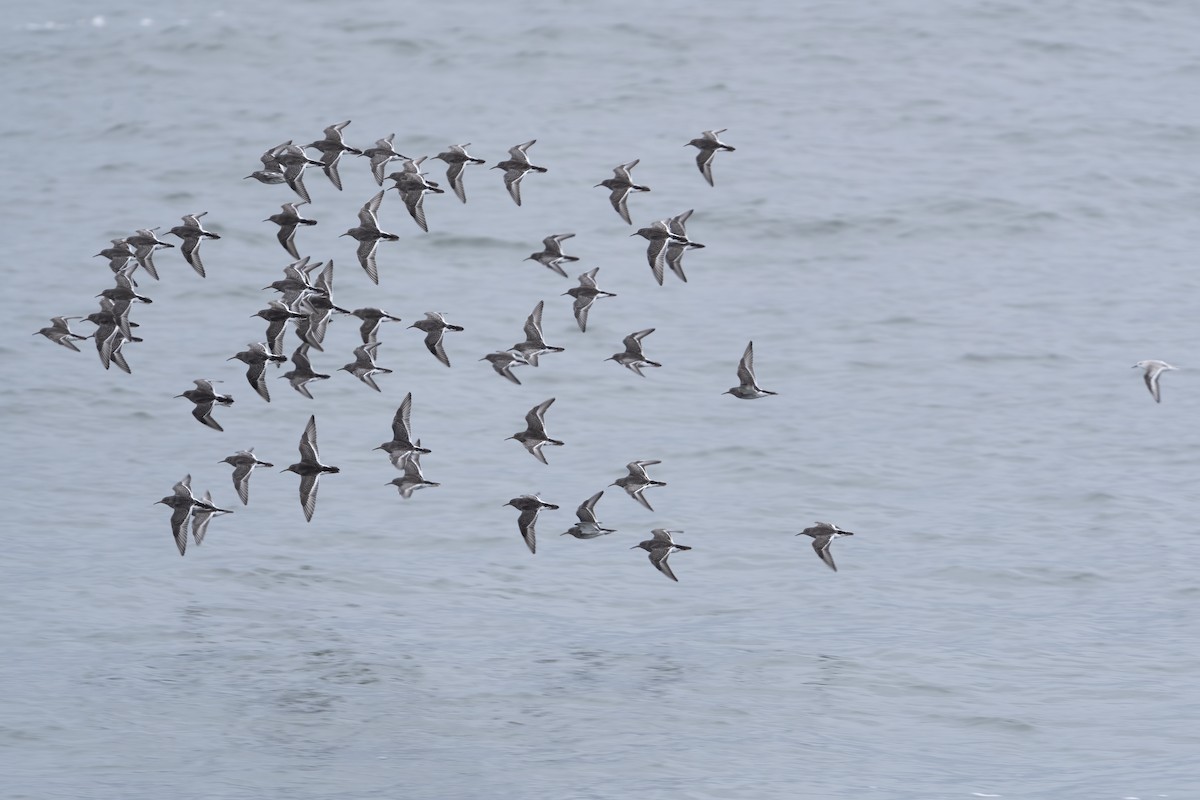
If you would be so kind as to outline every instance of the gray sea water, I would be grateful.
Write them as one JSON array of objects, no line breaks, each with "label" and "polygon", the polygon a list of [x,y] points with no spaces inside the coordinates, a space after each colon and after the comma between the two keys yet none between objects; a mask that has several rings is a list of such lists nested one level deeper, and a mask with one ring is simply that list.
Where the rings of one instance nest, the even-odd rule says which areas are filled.
[{"label": "gray sea water", "polygon": [[[1200,6],[1179,0],[695,4],[610,2],[145,4],[68,1],[10,9],[1,28],[4,241],[3,546],[0,550],[0,794],[10,798],[828,798],[1200,798],[1200,577],[1196,245],[1200,204]],[[506,196],[497,170],[468,168],[466,206],[449,194],[426,199],[430,233],[422,234],[391,194],[379,222],[402,239],[379,247],[380,286],[367,281],[343,232],[377,188],[361,158],[342,161],[343,193],[310,169],[301,254],[335,261],[338,304],[381,306],[405,319],[381,330],[379,395],[340,371],[305,399],[272,376],[270,405],[253,395],[232,355],[263,336],[264,287],[290,261],[263,220],[293,193],[247,180],[263,149],[349,118],[348,143],[362,147],[394,131],[401,153],[430,156],[456,141],[495,164],[513,144],[537,138],[520,209]],[[222,238],[201,247],[209,277],[201,280],[173,249],[156,257],[162,280],[139,282],[154,304],[133,309],[144,342],[125,348],[134,374],[103,370],[89,341],[77,355],[31,335],[53,315],[87,315],[111,276],[96,252],[112,239],[198,211]],[[639,226],[693,207],[687,282],[653,283],[643,246],[593,185],[637,157],[634,177],[653,188],[629,202]],[[659,459],[653,514],[610,487],[597,509],[616,534],[587,542],[562,537],[579,502],[622,475],[632,459]],[[186,473],[235,514],[214,519],[204,545],[178,557],[160,498]],[[398,474],[378,451],[399,400],[410,390],[430,487],[404,502],[386,482]],[[619,296],[596,303],[586,335],[574,325],[566,281],[525,258],[549,233],[573,232],[571,276],[598,266],[600,285]],[[544,299],[546,339],[567,349],[506,383],[478,358],[519,340],[525,316]],[[308,415],[317,415],[322,458],[343,471],[323,479],[314,520],[304,523],[289,465]],[[198,377],[218,379],[237,403],[215,412],[224,434],[197,425],[180,394]],[[547,467],[509,440],[530,407],[552,396]],[[467,328],[446,338],[452,369],[437,364],[407,325],[431,309]],[[541,515],[537,556],[525,550],[507,499],[530,491],[563,508]],[[747,340],[754,339],[760,383],[780,396],[746,403],[724,395]],[[673,584],[632,547],[654,527],[681,529]],[[276,468],[254,473],[249,506],[238,504],[223,457],[251,445]],[[646,354],[664,364],[643,379],[605,360],[629,332],[650,327]],[[824,519],[857,533],[835,543],[836,575],[793,533]],[[335,319],[315,366],[326,373],[351,360],[357,326]],[[728,128],[709,188],[684,143],[708,128]],[[1157,406],[1130,365],[1145,358],[1173,362]]]}]

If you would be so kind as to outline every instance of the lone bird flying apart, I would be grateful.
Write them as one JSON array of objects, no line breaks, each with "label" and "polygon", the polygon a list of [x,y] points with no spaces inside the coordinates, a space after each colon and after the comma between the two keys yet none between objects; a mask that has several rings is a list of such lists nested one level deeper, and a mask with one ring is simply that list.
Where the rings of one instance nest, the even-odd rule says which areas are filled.
[{"label": "lone bird flying apart", "polygon": [[299,493],[301,504],[307,521],[311,521],[315,508],[319,476],[324,473],[337,473],[341,471],[338,467],[321,464],[319,460],[315,416],[312,415],[299,442],[300,461],[287,467],[282,471],[290,471],[300,475]]},{"label": "lone bird flying apart", "polygon": [[214,404],[218,403],[224,406],[232,405],[234,401],[232,396],[215,394],[211,380],[197,378],[194,382],[197,388],[188,391],[174,397],[184,397],[195,404],[192,414],[201,423],[218,431],[223,431],[222,427],[213,419],[211,415]]},{"label": "lone bird flying apart", "polygon": [[815,526],[807,528],[795,536],[806,535],[812,537],[814,550],[821,560],[836,572],[837,568],[830,552],[830,545],[833,539],[854,535],[853,532],[846,531],[833,524],[817,521]]},{"label": "lone bird flying apart", "polygon": [[649,552],[649,559],[653,566],[667,577],[674,581],[678,581],[667,561],[670,554],[677,551],[684,551],[692,549],[691,547],[677,544],[672,540],[672,534],[684,533],[680,530],[670,530],[658,528],[652,530],[652,538],[641,542],[630,549],[643,549]]},{"label": "lone bird flying apart", "polygon": [[532,408],[526,415],[527,429],[507,438],[516,440],[522,444],[528,451],[532,455],[543,464],[549,464],[541,450],[547,444],[562,446],[563,442],[547,436],[545,429],[544,416],[549,407],[555,402],[555,398],[550,398]]},{"label": "lone bird flying apart", "polygon": [[540,510],[546,508],[556,511],[560,506],[544,502],[537,495],[523,495],[509,501],[505,505],[513,506],[521,512],[518,519],[518,527],[523,538],[532,553],[536,553],[536,537],[535,526]]},{"label": "lone bird flying apart", "polygon": [[1169,370],[1179,369],[1161,360],[1144,360],[1136,363],[1132,368],[1142,368],[1144,372],[1144,381],[1149,391],[1156,403],[1161,403],[1160,387],[1159,383],[1161,374]]},{"label": "lone bird flying apart", "polygon": [[250,475],[256,466],[273,467],[272,463],[261,461],[254,454],[254,447],[236,453],[223,459],[221,463],[227,463],[234,467],[232,479],[235,490],[244,505],[248,505]]},{"label": "lone bird flying apart", "polygon": [[741,399],[756,399],[771,395],[776,395],[776,392],[762,389],[757,385],[754,372],[753,353],[753,342],[750,341],[739,363],[737,370],[739,385],[728,390],[723,393],[730,394]]},{"label": "lone bird flying apart", "polygon": [[542,173],[548,172],[547,168],[531,164],[527,154],[528,148],[535,144],[536,139],[509,148],[510,158],[495,165],[492,169],[504,169],[503,180],[508,191],[517,206],[521,205],[520,185],[522,180],[528,172],[532,171]]},{"label": "lone bird flying apart", "polygon": [[617,529],[603,528],[598,522],[595,512],[595,505],[604,494],[604,490],[601,490],[582,503],[577,510],[578,523],[560,535],[570,535],[578,539],[591,539],[613,532]]},{"label": "lone bird flying apart", "polygon": [[717,129],[719,130],[704,131],[701,137],[690,140],[685,146],[693,146],[699,149],[696,160],[699,170],[710,186],[714,185],[712,173],[712,162],[717,151],[722,150],[732,152],[736,149],[720,141],[717,136],[728,129]]},{"label": "lone bird flying apart", "polygon": [[648,488],[654,486],[667,486],[665,482],[650,479],[645,468],[649,466],[660,464],[661,460],[638,460],[627,464],[628,475],[618,479],[612,484],[622,488],[636,501],[648,510],[654,511],[648,500],[644,497],[643,492]]},{"label": "lone bird flying apart", "polygon": [[204,229],[199,219],[206,215],[207,211],[199,214],[187,215],[182,217],[183,224],[172,228],[167,232],[184,240],[179,249],[188,263],[201,277],[206,277],[205,270],[199,254],[199,247],[202,240],[206,238],[213,239],[221,239],[219,235]]},{"label": "lone bird flying apart", "polygon": [[633,183],[629,172],[639,163],[640,159],[636,159],[613,169],[614,177],[603,181],[592,188],[604,187],[610,190],[610,201],[617,214],[628,224],[632,224],[627,205],[629,194],[634,191],[641,192],[650,192],[649,187]]}]

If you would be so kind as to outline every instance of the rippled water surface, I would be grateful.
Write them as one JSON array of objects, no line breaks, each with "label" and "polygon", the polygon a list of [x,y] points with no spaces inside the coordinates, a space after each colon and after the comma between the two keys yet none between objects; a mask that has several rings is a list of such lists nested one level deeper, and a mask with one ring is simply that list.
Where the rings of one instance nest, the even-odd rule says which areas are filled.
[{"label": "rippled water surface", "polygon": [[[18,8],[3,23],[4,271],[3,497],[0,747],[6,796],[16,798],[823,798],[1190,798],[1200,793],[1197,471],[1200,466],[1196,246],[1200,197],[1199,7],[1182,1],[715,4],[554,2],[415,4],[280,2],[177,8],[68,2]],[[264,149],[347,118],[346,140],[359,147],[394,132],[401,153],[429,156],[458,141],[494,165],[514,143],[537,139],[520,209],[487,167],[468,168],[466,206],[449,194],[426,198],[430,233],[420,233],[393,194],[382,205],[381,285],[370,284],[342,233],[377,188],[361,158],[342,162],[343,193],[310,170],[301,253],[335,262],[338,305],[383,307],[405,319],[381,329],[379,395],[337,370],[358,341],[356,325],[337,319],[313,365],[335,375],[306,399],[272,376],[270,405],[253,395],[232,355],[265,331],[255,313],[288,260],[265,219],[293,194],[246,179]],[[139,283],[154,302],[132,312],[144,342],[126,348],[132,376],[29,335],[54,315],[87,315],[111,277],[96,253],[110,239],[201,211],[222,240],[205,243],[203,281],[171,250],[156,257],[162,280]],[[634,177],[653,189],[629,202],[638,226],[693,208],[687,282],[653,283],[643,246],[593,185],[637,157]],[[159,499],[185,473],[235,514],[214,520],[204,545],[178,558]],[[411,390],[431,488],[403,501],[386,482],[398,475],[378,451],[400,399]],[[614,535],[586,542],[562,537],[579,502],[618,478],[632,459],[657,459],[653,514],[610,487],[596,509]],[[510,385],[477,359],[520,338],[525,315],[544,299],[546,339],[567,349]],[[342,471],[323,480],[314,521],[305,524],[287,466],[309,414],[317,415],[322,458]],[[224,434],[197,425],[179,394],[197,377],[217,378],[237,403],[215,412]],[[550,397],[548,467],[508,440],[530,407]],[[507,499],[530,491],[563,508],[542,513],[536,557],[523,546]],[[682,530],[671,584],[632,547],[657,526]],[[754,339],[760,383],[780,396],[746,403],[724,395],[748,339]],[[628,332],[653,327],[646,354],[664,364],[643,379],[606,361]],[[592,267],[607,291],[581,334],[561,293]],[[406,326],[433,309],[467,329],[447,336],[448,371]],[[248,446],[277,467],[254,473],[249,506],[238,504],[223,457]],[[821,518],[857,533],[835,543],[836,575],[794,533]],[[683,143],[707,128],[728,128],[710,189]],[[570,281],[524,259],[548,234],[569,231]],[[1157,406],[1130,365],[1144,358],[1173,362]]]}]

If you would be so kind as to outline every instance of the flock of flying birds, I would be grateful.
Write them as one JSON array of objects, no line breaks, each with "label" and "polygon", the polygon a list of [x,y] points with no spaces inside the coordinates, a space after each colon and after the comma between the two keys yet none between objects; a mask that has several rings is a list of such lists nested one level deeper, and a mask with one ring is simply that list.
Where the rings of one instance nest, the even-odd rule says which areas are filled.
[{"label": "flock of flying birds", "polygon": [[[348,121],[328,126],[322,138],[300,147],[289,140],[262,153],[262,167],[246,177],[264,184],[285,184],[299,197],[265,220],[278,225],[278,243],[295,260],[284,269],[284,277],[268,286],[282,295],[254,314],[267,323],[265,337],[230,357],[247,365],[247,382],[268,403],[267,366],[285,364],[284,337],[290,322],[299,340],[284,377],[299,394],[312,399],[309,383],[331,377],[313,370],[310,350],[322,351],[326,329],[335,314],[357,317],[361,341],[352,361],[341,367],[378,392],[375,375],[392,371],[376,363],[381,324],[401,319],[378,308],[345,309],[333,302],[333,261],[323,264],[300,256],[296,241],[299,228],[317,223],[300,215],[300,207],[312,201],[303,180],[307,166],[319,167],[338,191],[342,188],[339,165],[345,154],[367,158],[377,186],[392,181],[360,207],[357,224],[341,235],[355,239],[357,261],[372,282],[379,284],[376,248],[399,237],[380,228],[378,214],[386,192],[395,188],[418,228],[427,231],[424,196],[445,192],[420,169],[426,158],[410,158],[395,150],[393,134],[364,149],[351,148],[342,137]],[[155,227],[115,240],[97,255],[107,259],[116,285],[99,293],[100,309],[84,317],[56,317],[37,333],[77,352],[76,342],[92,338],[104,368],[113,365],[130,374],[124,347],[141,341],[129,316],[134,303],[153,302],[138,292],[137,269],[158,281],[154,253],[176,245],[159,238]],[[421,488],[439,486],[421,473],[420,456],[432,452],[411,434],[412,393],[402,400],[392,420],[392,439],[379,445],[402,475],[390,481],[405,499]],[[686,226],[692,210],[638,229],[633,235],[647,239],[647,262],[660,286],[668,269],[684,283],[683,255],[705,246],[688,238]],[[211,493],[193,494],[190,475],[176,483],[171,494],[157,501],[171,508],[170,528],[180,555],[186,552],[189,527],[195,544],[201,544],[212,517],[233,512],[214,505]],[[542,331],[543,302],[536,303],[524,326],[525,340],[483,357],[501,377],[520,385],[513,368],[538,366],[540,356],[564,351],[545,342]],[[313,518],[320,476],[340,469],[320,462],[316,418],[312,415],[299,441],[300,460],[284,469],[300,476],[299,495],[306,521]],[[183,258],[202,278],[206,275],[199,248],[205,240],[222,238],[202,225],[203,213],[187,215],[165,235],[177,237]],[[520,207],[522,182],[529,175],[548,171],[529,160],[533,140],[509,148],[509,157],[495,165],[512,200]],[[545,416],[556,400],[551,397],[528,410],[525,429],[510,436],[545,465],[544,447],[564,444],[547,433]],[[233,404],[233,397],[217,392],[211,380],[200,379],[178,396],[191,401],[196,421],[221,432],[213,411]],[[595,185],[607,189],[613,209],[625,223],[632,224],[628,203],[632,194],[651,191],[631,178],[635,160],[614,167],[613,176]],[[659,528],[633,548],[647,550],[651,564],[670,580],[678,580],[667,560],[672,553],[692,549],[673,540],[681,531]],[[667,485],[647,473],[659,460],[632,460],[626,473],[613,483],[651,512],[646,490]],[[465,168],[486,163],[467,152],[468,144],[455,144],[433,158],[446,162],[446,180],[459,201],[466,202]],[[616,296],[599,288],[595,268],[578,276],[579,285],[568,290],[578,328],[586,333],[589,310],[597,299]],[[449,368],[444,336],[464,329],[431,311],[411,327],[423,332],[427,351]],[[518,511],[518,530],[531,552],[536,552],[536,524],[540,511],[560,507],[527,493],[505,503]],[[647,356],[643,346],[653,327],[626,335],[622,350],[608,358],[643,377],[643,369],[662,366]],[[758,399],[776,394],[757,385],[753,345],[748,343],[736,368],[738,384],[725,392],[739,399]],[[249,448],[222,460],[233,468],[232,483],[243,504],[249,503],[249,480],[255,467],[272,467]],[[603,489],[577,506],[578,522],[562,534],[589,540],[615,532],[601,524],[595,511]],[[697,149],[696,165],[711,187],[715,154],[735,149],[718,139],[723,130],[706,131],[686,144]],[[545,237],[542,250],[527,257],[566,278],[564,266],[579,259],[564,252],[563,243],[575,234],[565,233]],[[817,556],[836,572],[829,544],[853,533],[820,521],[795,535],[810,537]],[[1141,361],[1146,385],[1156,402],[1160,401],[1159,377],[1176,367],[1160,361]],[[85,319],[97,326],[90,335],[77,334],[68,327],[72,319]],[[394,161],[401,168],[387,172]]]}]

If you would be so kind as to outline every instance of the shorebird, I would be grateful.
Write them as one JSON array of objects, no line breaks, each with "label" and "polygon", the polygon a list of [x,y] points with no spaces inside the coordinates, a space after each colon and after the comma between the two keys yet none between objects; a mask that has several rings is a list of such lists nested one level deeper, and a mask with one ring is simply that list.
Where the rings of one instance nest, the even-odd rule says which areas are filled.
[{"label": "shorebird", "polygon": [[537,140],[532,140],[509,148],[510,158],[496,164],[492,169],[504,169],[503,179],[508,192],[517,205],[521,206],[520,185],[527,172],[532,171],[542,173],[547,172],[547,168],[531,164],[527,154],[528,148],[535,144]]},{"label": "shorebird", "polygon": [[[173,537],[181,556],[185,554],[187,542],[188,524],[188,515],[197,507],[213,512],[232,513],[231,511],[220,509],[208,502],[195,497],[192,492],[191,485],[191,478],[190,473],[173,486],[173,493],[155,502],[169,506],[173,511],[170,524]],[[203,538],[203,530],[200,537]]]},{"label": "shorebird", "polygon": [[325,266],[313,287],[313,291],[302,296],[298,302],[308,311],[304,319],[296,321],[296,331],[302,342],[306,342],[323,352],[323,343],[328,323],[334,311],[348,315],[352,312],[333,304],[333,275],[334,263],[331,259]]},{"label": "shorebird", "polygon": [[665,266],[665,252],[670,241],[682,245],[686,243],[686,237],[682,238],[670,232],[665,221],[659,220],[646,227],[640,228],[630,236],[640,236],[649,241],[647,252],[647,260],[658,284],[662,286]]},{"label": "shorebird", "polygon": [[539,301],[527,319],[523,329],[526,337],[525,341],[513,345],[510,350],[521,355],[533,367],[538,367],[538,358],[541,354],[563,352],[564,348],[549,345],[545,342],[541,329],[544,301]]},{"label": "shorebird", "polygon": [[393,465],[402,469],[404,462],[421,454],[429,454],[430,450],[422,447],[418,439],[414,445],[412,440],[410,420],[412,401],[412,393],[408,392],[394,415],[392,425],[393,437],[391,441],[382,444],[374,449],[386,451]]},{"label": "shorebird", "polygon": [[408,327],[418,329],[426,333],[425,344],[428,350],[444,365],[450,368],[450,363],[443,344],[443,337],[445,330],[463,332],[463,327],[446,323],[442,314],[438,312],[425,312],[425,319],[419,320]]},{"label": "shorebird", "polygon": [[411,457],[404,461],[402,467],[404,471],[404,476],[391,480],[387,485],[395,485],[403,499],[409,499],[414,491],[427,487],[438,487],[440,483],[427,480],[422,473],[418,456],[415,452]]},{"label": "shorebird", "polygon": [[291,263],[283,268],[285,278],[274,281],[262,290],[273,289],[283,295],[282,301],[285,306],[296,313],[304,313],[294,310],[295,306],[300,299],[306,295],[324,291],[312,282],[311,275],[314,271],[322,267],[323,262],[311,262],[311,257],[307,257]]},{"label": "shorebird", "polygon": [[506,438],[516,440],[522,444],[527,450],[532,455],[543,464],[548,464],[542,449],[547,444],[562,446],[564,442],[548,437],[545,430],[544,416],[549,407],[555,402],[555,398],[549,398],[531,409],[526,415],[527,429]]},{"label": "shorebird", "polygon": [[691,547],[677,544],[672,540],[672,534],[682,533],[682,530],[670,530],[658,528],[652,530],[652,538],[641,542],[630,549],[643,549],[649,552],[649,559],[653,566],[673,581],[678,581],[667,561],[670,554],[677,551],[684,551],[692,549]]},{"label": "shorebird", "polygon": [[78,352],[79,348],[71,340],[85,340],[89,337],[74,333],[69,328],[69,320],[83,319],[79,317],[66,317],[59,316],[51,318],[52,325],[41,329],[31,335],[42,335],[53,342]]},{"label": "shorebird", "polygon": [[806,535],[812,537],[814,550],[820,559],[836,573],[837,569],[829,549],[832,540],[845,536],[855,535],[851,532],[846,531],[833,524],[817,521],[815,526],[807,528],[795,536]]},{"label": "shorebird", "polygon": [[289,141],[278,147],[275,157],[282,168],[285,181],[292,190],[306,202],[312,202],[303,182],[303,173],[307,165],[324,166],[322,162],[309,158],[302,148],[293,144]]},{"label": "shorebird", "polygon": [[217,463],[227,463],[234,467],[232,479],[235,490],[244,505],[248,504],[250,476],[256,466],[273,467],[272,463],[261,461],[254,454],[254,447],[247,450],[239,451],[233,455],[228,456]]},{"label": "shorebird", "polygon": [[426,159],[425,158],[405,160],[403,169],[385,176],[396,183],[392,188],[398,191],[410,215],[423,231],[429,232],[423,205],[423,198],[427,192],[444,193],[437,183],[428,181],[419,170],[420,164]]},{"label": "shorebird", "polygon": [[192,533],[194,541],[197,546],[201,545],[207,531],[208,525],[214,515],[233,513],[232,511],[218,508],[212,504],[211,492],[205,491],[203,503],[196,502],[191,509],[192,523]]},{"label": "shorebird", "polygon": [[275,223],[280,227],[277,235],[277,239],[286,251],[294,258],[300,259],[294,241],[297,228],[300,225],[312,226],[317,224],[316,220],[304,218],[299,214],[297,208],[306,203],[302,201],[298,203],[287,202],[281,205],[282,211],[263,220]]},{"label": "shorebird", "polygon": [[192,412],[193,416],[201,423],[217,431],[223,431],[222,427],[211,416],[214,404],[218,403],[223,406],[228,406],[234,403],[232,396],[216,394],[213,388],[212,381],[205,379],[197,379],[193,381],[197,388],[186,391],[175,398],[183,397],[194,403],[195,407]]},{"label": "shorebird", "polygon": [[697,167],[710,186],[714,185],[712,173],[712,162],[718,150],[733,152],[735,148],[720,141],[717,136],[728,129],[720,129],[709,131],[704,131],[701,137],[690,140],[685,146],[693,146],[699,149],[696,159]]},{"label": "shorebird", "polygon": [[384,368],[377,366],[374,359],[379,346],[378,342],[357,346],[353,352],[356,360],[346,364],[338,369],[347,371],[378,392],[381,390],[374,380],[373,375],[381,373],[392,373],[391,369]]},{"label": "shorebird", "polygon": [[368,344],[377,341],[377,331],[382,321],[386,320],[400,322],[401,318],[389,314],[377,308],[367,307],[353,310],[349,313],[361,320],[360,335],[364,344]]},{"label": "shorebird", "polygon": [[777,392],[762,389],[757,385],[754,372],[753,353],[753,343],[751,340],[747,346],[737,368],[737,373],[739,384],[723,393],[730,394],[741,399],[758,399],[770,395],[776,395]]},{"label": "shorebird", "polygon": [[142,341],[138,338],[123,332],[138,325],[128,321],[126,315],[129,308],[126,304],[125,314],[118,314],[114,303],[106,298],[100,300],[101,310],[88,315],[86,319],[97,325],[97,329],[93,335],[100,360],[106,370],[110,368],[110,364],[116,363],[118,367],[127,373],[132,373],[121,351],[123,344],[128,341]]},{"label": "shorebird", "polygon": [[624,338],[623,343],[625,350],[615,354],[604,360],[613,360],[644,378],[641,367],[662,367],[661,363],[647,359],[643,350],[642,339],[654,332],[655,328],[651,328],[632,333]]},{"label": "shorebird", "polygon": [[694,211],[689,210],[664,221],[668,231],[674,237],[666,241],[666,247],[663,253],[664,264],[686,284],[687,278],[682,267],[682,259],[685,252],[689,249],[699,249],[706,246],[687,239],[686,230],[686,223]]},{"label": "shorebird", "polygon": [[591,539],[613,532],[617,529],[603,528],[598,522],[595,512],[595,505],[604,494],[604,490],[601,490],[582,503],[577,510],[578,523],[560,535],[570,535],[578,539]]},{"label": "shorebird", "polygon": [[384,169],[386,164],[393,160],[408,158],[394,149],[393,143],[395,134],[391,133],[388,137],[377,140],[374,147],[363,150],[358,154],[369,158],[371,171],[376,180],[378,185],[382,185],[384,178]]},{"label": "shorebird", "polygon": [[250,316],[257,316],[269,322],[265,337],[269,350],[273,352],[278,352],[282,345],[285,327],[288,320],[300,319],[305,318],[305,314],[294,311],[284,303],[277,300],[270,300],[267,309],[262,309]]},{"label": "shorebird", "polygon": [[324,138],[315,141],[305,146],[320,151],[322,155],[320,160],[324,173],[338,190],[342,190],[342,185],[337,166],[343,153],[349,153],[361,155],[363,151],[345,144],[342,133],[343,129],[350,124],[350,119],[340,123],[332,124],[324,129]]},{"label": "shorebird", "polygon": [[278,184],[286,182],[282,166],[276,157],[276,152],[280,146],[275,146],[264,152],[260,157],[263,168],[254,172],[243,179],[253,178],[263,184]]},{"label": "shorebird", "polygon": [[521,382],[511,371],[513,366],[528,365],[532,363],[526,359],[524,355],[514,350],[506,350],[490,353],[479,360],[484,361],[489,361],[497,374],[520,386]]},{"label": "shorebird", "polygon": [[622,488],[636,501],[650,511],[654,511],[648,500],[644,497],[643,492],[648,488],[654,486],[666,486],[666,483],[649,478],[645,467],[660,464],[661,460],[638,460],[627,464],[628,475],[620,478],[609,485],[616,485]]},{"label": "shorebird", "polygon": [[219,235],[206,230],[202,226],[200,219],[209,212],[202,212],[198,214],[183,215],[183,225],[175,226],[169,229],[168,233],[179,237],[182,241],[180,251],[189,265],[202,277],[207,277],[199,253],[200,242],[205,238],[214,239],[221,239]]},{"label": "shorebird", "polygon": [[282,470],[294,472],[300,476],[299,493],[301,504],[307,521],[311,521],[315,508],[319,478],[322,473],[337,473],[341,471],[338,467],[321,464],[318,453],[315,414],[310,419],[299,442],[300,461]]},{"label": "shorebird", "polygon": [[446,176],[451,188],[462,202],[466,204],[466,199],[462,176],[465,167],[469,164],[483,164],[486,160],[473,157],[468,154],[465,148],[470,146],[470,143],[449,145],[448,151],[437,154],[434,158],[442,160],[448,165]]},{"label": "shorebird", "polygon": [[175,245],[159,240],[155,232],[158,228],[150,229],[139,229],[132,235],[123,240],[134,248],[134,257],[139,265],[157,281],[159,277],[152,259],[153,252],[159,248],[173,248]]},{"label": "shorebird", "polygon": [[287,361],[286,356],[270,352],[264,343],[248,343],[247,350],[241,351],[226,360],[238,360],[248,365],[246,376],[249,384],[265,401],[270,402],[269,392],[265,378],[266,363],[283,363]]},{"label": "shorebird", "polygon": [[150,298],[141,295],[134,291],[131,278],[123,272],[117,272],[113,276],[117,286],[104,290],[95,297],[101,297],[111,302],[113,315],[121,332],[127,339],[132,337],[129,330],[128,317],[130,306],[134,300],[148,305],[153,302]]},{"label": "shorebird", "polygon": [[573,262],[578,261],[579,257],[564,255],[562,248],[562,241],[575,237],[574,233],[553,234],[543,239],[544,248],[542,251],[533,253],[524,260],[534,260],[563,277],[568,277],[561,264],[565,262]]},{"label": "shorebird", "polygon": [[291,357],[294,367],[280,377],[288,379],[292,387],[298,392],[309,399],[314,399],[306,385],[310,381],[318,379],[328,379],[331,375],[315,373],[312,368],[308,356],[309,344],[303,343],[295,350]]},{"label": "shorebird", "polygon": [[536,553],[536,537],[535,526],[540,510],[546,508],[556,511],[560,506],[544,502],[537,495],[523,495],[512,499],[503,505],[513,506],[521,512],[518,518],[518,527],[523,538],[532,553]]},{"label": "shorebird", "polygon": [[579,286],[568,290],[562,295],[574,297],[573,312],[581,332],[586,332],[588,314],[593,303],[599,297],[615,297],[616,295],[607,291],[599,290],[595,278],[599,270],[599,267],[578,276]]},{"label": "shorebird", "polygon": [[1140,368],[1144,370],[1144,381],[1149,391],[1157,404],[1161,402],[1159,381],[1162,372],[1179,369],[1161,360],[1144,360],[1136,363],[1132,368]]},{"label": "shorebird", "polygon": [[632,224],[627,205],[629,194],[634,191],[643,192],[650,191],[649,187],[637,184],[631,181],[630,171],[639,163],[639,158],[614,168],[614,177],[603,181],[592,188],[604,187],[610,190],[610,201],[613,207],[622,219],[628,224]]},{"label": "shorebird", "polygon": [[381,190],[361,208],[358,214],[360,225],[346,231],[341,236],[350,236],[359,242],[357,254],[360,263],[374,284],[379,284],[379,279],[375,253],[379,240],[395,241],[399,239],[398,235],[383,231],[379,228],[376,216],[385,190]]},{"label": "shorebird", "polygon": [[114,273],[124,272],[134,258],[134,248],[127,243],[125,239],[112,239],[111,242],[113,246],[102,250],[94,256],[108,258],[110,270]]}]

